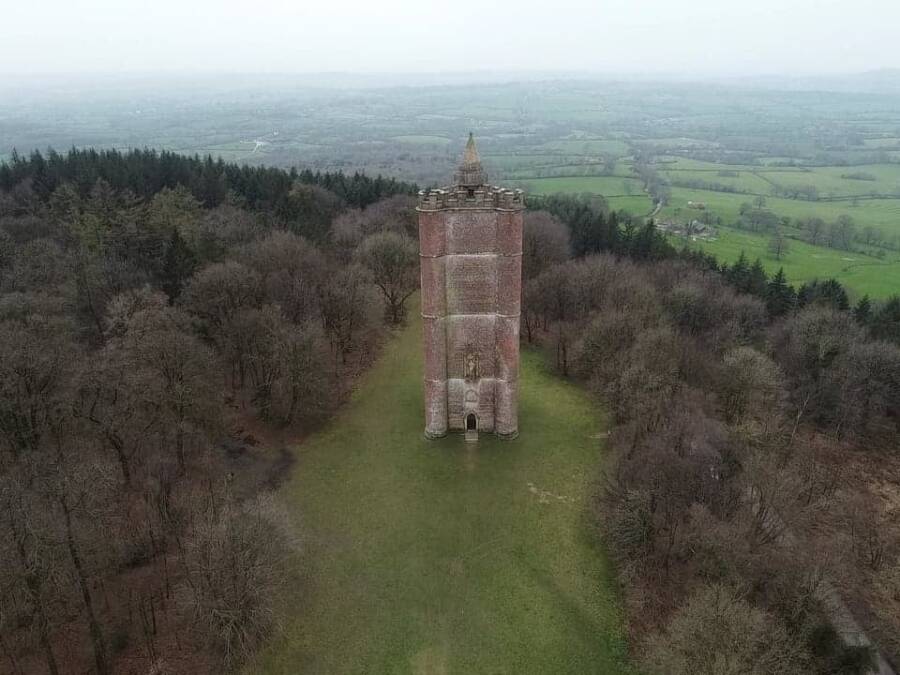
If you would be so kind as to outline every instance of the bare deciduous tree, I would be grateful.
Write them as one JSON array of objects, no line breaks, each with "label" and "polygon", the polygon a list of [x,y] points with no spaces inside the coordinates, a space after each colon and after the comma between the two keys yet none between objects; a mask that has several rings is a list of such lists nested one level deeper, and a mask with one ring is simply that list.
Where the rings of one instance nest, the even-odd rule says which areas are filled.
[{"label": "bare deciduous tree", "polygon": [[569,233],[568,228],[559,220],[546,211],[527,211],[524,218],[522,270],[523,277],[526,281],[536,277],[547,268],[565,261],[571,256],[571,249]]},{"label": "bare deciduous tree", "polygon": [[194,494],[191,510],[196,515],[180,543],[187,580],[181,594],[181,609],[209,646],[215,650],[226,667],[231,668],[246,660],[275,627],[275,604],[285,584],[287,557],[299,546],[285,512],[277,507],[271,497],[262,497],[242,507],[224,494]]},{"label": "bare deciduous tree", "polygon": [[373,280],[383,295],[386,303],[387,317],[391,324],[399,324],[404,315],[406,301],[418,287],[419,275],[417,244],[403,235],[387,231],[370,235],[363,240],[356,252],[356,257],[370,272]]},{"label": "bare deciduous tree", "polygon": [[662,675],[790,675],[805,671],[807,664],[796,642],[774,616],[751,605],[732,589],[718,585],[703,588],[696,593],[677,611],[668,625],[665,636],[657,636],[649,641],[645,663],[651,673]]}]

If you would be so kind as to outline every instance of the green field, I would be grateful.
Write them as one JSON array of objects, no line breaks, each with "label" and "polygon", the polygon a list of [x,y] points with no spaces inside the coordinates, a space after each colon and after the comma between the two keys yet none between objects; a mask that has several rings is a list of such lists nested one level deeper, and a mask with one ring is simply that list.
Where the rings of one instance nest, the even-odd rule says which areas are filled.
[{"label": "green field", "polygon": [[565,177],[530,179],[525,182],[529,191],[538,194],[551,194],[560,192],[601,194],[607,196],[641,196],[643,187],[638,179],[615,176],[577,176],[575,177]]},{"label": "green field", "polygon": [[750,165],[730,164],[713,162],[672,155],[662,155],[657,158],[657,168],[662,171],[681,170],[717,172],[723,170],[746,171],[752,171],[760,168]]},{"label": "green field", "polygon": [[[689,243],[715,255],[721,261],[733,262],[743,252],[751,261],[759,257],[770,275],[783,266],[789,282],[796,285],[814,279],[836,278],[859,296],[866,294],[876,298],[882,298],[897,292],[900,287],[900,254],[893,253],[883,260],[857,253],[810,245],[801,241],[789,240],[789,252],[779,261],[768,251],[769,237],[728,228],[720,228],[718,238],[714,241]],[[672,243],[680,248],[684,243],[684,239],[671,236]]]},{"label": "green field", "polygon": [[643,192],[641,182],[636,179],[616,176],[599,176],[591,177],[540,178],[522,181],[526,190],[534,194],[572,193],[577,194],[588,193],[606,196],[611,208],[615,210],[623,209],[635,215],[644,215],[649,213],[653,207],[650,198]]},{"label": "green field", "polygon": [[[667,179],[675,185],[680,181],[703,181],[707,183],[714,183],[723,185],[742,192],[768,194],[771,188],[770,184],[759,176],[749,171],[734,171],[739,175],[735,176],[726,175],[726,176],[719,175],[720,171],[732,172],[729,167],[721,166],[719,171],[699,170],[667,170],[662,172]],[[753,199],[745,196],[744,201]]]},{"label": "green field", "polygon": [[631,196],[619,196],[607,197],[607,201],[611,210],[623,210],[635,215],[645,215],[651,212],[653,208],[651,201],[648,196],[643,194]]},{"label": "green field", "polygon": [[545,371],[538,354],[523,355],[519,439],[507,443],[485,436],[476,444],[466,444],[458,434],[433,443],[422,439],[421,322],[416,318],[390,342],[376,365],[364,377],[351,401],[326,429],[309,438],[294,450],[297,462],[279,496],[304,524],[305,552],[297,562],[297,578],[283,600],[290,613],[283,632],[247,670],[253,673],[536,673],[630,673],[625,663],[626,645],[609,563],[597,546],[587,515],[589,493],[602,457],[602,442],[595,437],[606,425],[582,391]]},{"label": "green field", "polygon": [[550,151],[557,153],[582,154],[584,155],[597,154],[608,154],[617,157],[627,156],[631,152],[628,144],[621,140],[609,139],[568,139],[549,143],[544,146]]},{"label": "green field", "polygon": [[[831,201],[806,201],[772,197],[766,196],[766,207],[780,216],[787,216],[793,219],[800,219],[810,217],[819,217],[829,222],[836,220],[841,214],[850,215],[859,228],[869,225],[879,228],[888,236],[900,233],[900,199],[863,199],[855,206],[851,200]],[[741,203],[753,201],[752,195],[719,192],[673,187],[668,205],[663,210],[660,216],[686,219],[690,213],[699,213],[688,208],[688,201],[702,202],[726,223],[732,223],[738,220]]]},{"label": "green field", "polygon": [[[716,241],[690,243],[714,254],[723,262],[732,262],[743,252],[752,260],[759,257],[770,274],[783,266],[790,282],[798,284],[816,279],[836,278],[858,295],[868,294],[875,298],[882,298],[897,292],[900,287],[900,254],[888,250],[883,260],[863,253],[843,251],[791,240],[789,253],[779,262],[768,252],[769,236],[720,226]],[[873,223],[889,233],[900,232],[900,200],[862,200],[856,208],[849,202],[813,202],[767,197],[767,207],[779,214],[797,218],[816,215],[828,221],[835,220],[842,212],[851,215],[860,227]],[[612,209],[622,209],[634,214],[647,214],[652,207],[649,197],[636,189],[641,185],[636,179],[603,176],[588,177],[545,178],[522,181],[531,193],[548,194],[559,192],[578,194],[586,192],[605,195]],[[727,222],[737,221],[741,203],[751,200],[752,195],[674,188],[670,202],[661,212],[660,218],[686,219],[697,217],[703,212],[687,207],[688,201],[703,201],[708,208]],[[679,169],[668,173],[707,176],[709,181],[726,182],[728,177],[717,177],[717,171],[732,168],[715,164],[716,172],[705,169]],[[632,183],[636,193],[631,196],[609,196],[621,194],[623,180]],[[759,179],[755,175],[741,170],[732,180]],[[682,246],[684,241],[673,237],[673,245]],[[691,160],[691,165],[707,164]],[[847,167],[831,167],[846,172]]]},{"label": "green field", "polygon": [[[807,172],[795,171],[766,171],[763,176],[774,184],[789,188],[799,186],[811,185],[818,189],[820,197],[848,197],[874,194],[883,195],[897,195],[900,191],[900,167],[892,165],[862,165],[851,167],[818,167]],[[862,179],[849,177],[855,175],[865,177]]]},{"label": "green field", "polygon": [[[785,187],[812,186],[818,190],[820,198],[835,198],[859,196],[874,194],[883,195],[900,195],[900,164],[865,164],[849,166],[783,167],[779,166],[735,165],[717,163],[667,155],[659,158],[657,168],[666,175],[675,178],[690,178],[725,184],[747,192],[774,196],[776,185]],[[741,180],[717,175],[723,171],[739,172]],[[788,158],[773,158],[786,162]]]}]

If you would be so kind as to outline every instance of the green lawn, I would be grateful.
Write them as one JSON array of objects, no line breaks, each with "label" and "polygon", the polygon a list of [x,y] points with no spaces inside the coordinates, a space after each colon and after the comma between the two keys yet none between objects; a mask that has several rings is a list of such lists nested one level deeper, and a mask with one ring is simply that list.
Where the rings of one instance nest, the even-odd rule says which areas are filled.
[{"label": "green lawn", "polygon": [[523,354],[519,439],[507,443],[486,436],[477,444],[467,444],[457,434],[433,443],[423,440],[420,321],[415,319],[390,342],[375,367],[364,376],[354,397],[329,426],[296,448],[297,464],[279,495],[303,523],[306,550],[297,564],[297,579],[284,600],[291,612],[285,630],[248,670],[253,673],[596,673],[606,675],[630,672],[625,664],[626,647],[610,566],[593,538],[587,513],[589,492],[602,456],[602,442],[593,437],[606,426],[582,391],[545,371],[537,354]]}]

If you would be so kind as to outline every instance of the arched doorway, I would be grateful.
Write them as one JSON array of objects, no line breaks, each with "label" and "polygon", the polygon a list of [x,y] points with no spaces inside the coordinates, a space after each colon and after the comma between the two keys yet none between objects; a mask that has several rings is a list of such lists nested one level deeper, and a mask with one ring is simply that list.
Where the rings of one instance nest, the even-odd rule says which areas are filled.
[{"label": "arched doorway", "polygon": [[469,413],[466,417],[466,431],[477,431],[477,419],[475,413]]},{"label": "arched doorway", "polygon": [[470,412],[465,416],[465,440],[468,442],[474,442],[478,440],[478,423],[476,415]]}]

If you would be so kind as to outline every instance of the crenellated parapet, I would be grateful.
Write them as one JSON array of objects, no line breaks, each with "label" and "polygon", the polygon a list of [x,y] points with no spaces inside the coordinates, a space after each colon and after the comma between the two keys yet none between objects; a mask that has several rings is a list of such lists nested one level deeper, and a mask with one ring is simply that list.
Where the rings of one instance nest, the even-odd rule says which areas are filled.
[{"label": "crenellated parapet", "polygon": [[483,186],[471,189],[460,186],[426,189],[418,192],[418,210],[423,211],[432,211],[457,208],[516,210],[521,210],[525,208],[525,195],[521,189],[509,189],[496,186]]}]

